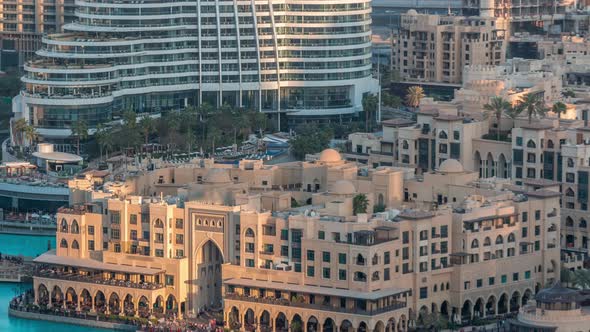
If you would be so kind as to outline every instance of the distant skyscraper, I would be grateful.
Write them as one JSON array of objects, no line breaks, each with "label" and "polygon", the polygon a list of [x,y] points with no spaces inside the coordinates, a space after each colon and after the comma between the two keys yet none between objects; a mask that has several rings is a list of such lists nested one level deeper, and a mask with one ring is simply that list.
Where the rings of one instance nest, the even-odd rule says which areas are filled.
[{"label": "distant skyscraper", "polygon": [[362,110],[362,95],[377,90],[377,83],[371,76],[371,1],[347,1],[335,3],[311,2],[296,4],[241,1],[187,1],[181,2],[155,1],[87,0],[77,3],[77,21],[64,27],[66,33],[45,37],[37,59],[25,66],[25,93],[15,102],[21,116],[36,127],[43,138],[58,143],[70,134],[69,125],[78,120],[83,120],[92,128],[129,109],[142,113],[172,110],[207,102],[214,106],[225,104],[268,112],[285,112],[298,117],[350,116]]},{"label": "distant skyscraper", "polygon": [[22,66],[25,60],[32,57],[35,51],[41,47],[41,35],[60,32],[64,24],[74,20],[74,0],[55,0],[51,1],[37,0],[0,0],[0,49],[2,52],[2,61],[1,66],[2,70],[12,66]]}]

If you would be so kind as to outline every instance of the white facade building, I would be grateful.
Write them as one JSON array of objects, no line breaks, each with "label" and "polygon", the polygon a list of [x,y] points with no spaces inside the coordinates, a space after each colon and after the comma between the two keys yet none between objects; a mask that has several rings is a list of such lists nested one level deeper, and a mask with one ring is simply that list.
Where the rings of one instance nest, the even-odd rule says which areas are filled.
[{"label": "white facade building", "polygon": [[26,86],[16,116],[26,118],[45,139],[58,140],[69,136],[71,123],[83,119],[91,128],[129,109],[142,113],[178,109],[206,102],[214,106],[225,104],[268,112],[285,112],[295,116],[308,117],[351,115],[362,110],[362,95],[377,91],[377,82],[371,76],[371,8],[369,0],[351,1],[316,0],[312,2],[274,1],[257,1],[123,0],[76,0],[78,21],[64,26],[65,33],[43,37],[43,48],[37,52],[38,59],[27,64],[23,80]]}]

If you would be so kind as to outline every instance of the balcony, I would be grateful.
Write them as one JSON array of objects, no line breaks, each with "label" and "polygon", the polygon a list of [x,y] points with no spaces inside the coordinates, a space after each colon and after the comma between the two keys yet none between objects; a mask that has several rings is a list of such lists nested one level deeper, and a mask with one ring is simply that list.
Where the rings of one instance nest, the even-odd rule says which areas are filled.
[{"label": "balcony", "polygon": [[60,271],[48,270],[41,270],[34,273],[35,277],[50,279],[66,280],[70,281],[86,283],[107,285],[109,286],[123,287],[150,290],[155,290],[164,288],[164,284],[159,283],[141,282],[134,282],[127,280],[109,279],[105,279],[100,276],[94,276],[75,273],[69,273]]},{"label": "balcony", "polygon": [[263,297],[257,297],[241,295],[234,293],[226,293],[223,300],[233,300],[260,303],[274,305],[286,306],[314,310],[328,311],[345,313],[370,316],[405,308],[407,303],[403,302],[396,302],[390,305],[380,308],[373,309],[347,308],[337,307],[326,304],[307,303],[298,301],[292,301],[283,298]]}]

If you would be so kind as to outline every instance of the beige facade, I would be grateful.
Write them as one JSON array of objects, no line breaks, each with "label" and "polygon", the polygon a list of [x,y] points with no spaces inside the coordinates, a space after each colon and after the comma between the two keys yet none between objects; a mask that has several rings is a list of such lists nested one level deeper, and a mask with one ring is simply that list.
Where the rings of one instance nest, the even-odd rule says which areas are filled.
[{"label": "beige facade", "polygon": [[[127,179],[125,183],[101,183],[104,193],[58,213],[57,250],[36,258],[42,270],[34,279],[37,303],[81,310],[144,316],[191,315],[203,308],[224,307],[224,318],[232,329],[285,329],[325,331],[377,330],[403,331],[422,322],[429,313],[436,312],[453,321],[515,311],[543,286],[559,278],[559,192],[511,186],[508,181],[479,181],[478,173],[464,169],[460,162],[448,158],[435,172],[427,171],[418,178],[402,168],[364,166],[343,160],[336,150],[325,150],[311,161],[267,166],[252,160],[233,167],[213,164],[206,160],[181,167],[159,169]],[[81,191],[94,191],[91,179],[70,183]],[[366,213],[354,202],[358,194],[366,196]],[[76,195],[80,201],[93,195]]]},{"label": "beige facade", "polygon": [[52,1],[38,0],[3,0],[0,6],[0,49],[7,51],[15,51],[19,53],[19,65],[23,64],[25,59],[31,58],[37,50],[41,48],[41,38],[43,34],[53,33],[61,31],[64,24],[74,21],[74,0],[56,0]]},{"label": "beige facade", "polygon": [[394,59],[394,70],[398,71],[401,79],[408,81],[438,82],[443,83],[461,84],[464,67],[470,65],[497,65],[505,62],[506,44],[504,33],[503,20],[491,18],[445,16],[422,14],[418,14],[413,9],[406,14],[401,14],[401,24],[398,39],[395,44]]}]

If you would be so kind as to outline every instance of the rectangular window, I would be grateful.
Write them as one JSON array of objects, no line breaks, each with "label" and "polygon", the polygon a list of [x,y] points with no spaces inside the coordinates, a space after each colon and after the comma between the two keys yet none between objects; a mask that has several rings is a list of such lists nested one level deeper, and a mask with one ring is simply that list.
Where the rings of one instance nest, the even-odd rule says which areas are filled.
[{"label": "rectangular window", "polygon": [[483,287],[483,279],[477,279],[476,282],[476,287],[479,288]]},{"label": "rectangular window", "polygon": [[447,238],[448,236],[448,226],[446,225],[442,225],[440,229],[441,237],[442,238]]},{"label": "rectangular window", "polygon": [[531,277],[531,271],[529,270],[530,271],[525,271],[524,278],[526,279],[530,279]]},{"label": "rectangular window", "polygon": [[541,219],[541,210],[536,210],[535,213],[535,220],[537,221]]},{"label": "rectangular window", "polygon": [[501,283],[503,284],[507,283],[507,275],[502,275],[501,278]]},{"label": "rectangular window", "polygon": [[322,261],[325,262],[329,263],[331,261],[330,252],[328,252],[324,251],[323,253],[322,251]]},{"label": "rectangular window", "polygon": [[289,253],[289,251],[288,246],[281,246],[281,256],[287,257]]},{"label": "rectangular window", "polygon": [[161,249],[156,249],[155,252],[155,256],[158,257],[163,257],[164,255],[163,253],[165,252]]},{"label": "rectangular window", "polygon": [[428,287],[421,287],[419,291],[420,299],[426,299],[428,296]]},{"label": "rectangular window", "polygon": [[345,269],[340,269],[339,272],[339,280],[346,280],[347,278],[347,273]]},{"label": "rectangular window", "polygon": [[347,257],[346,253],[339,253],[339,264],[346,264],[347,262]]},{"label": "rectangular window", "polygon": [[405,260],[409,259],[409,249],[408,247],[404,247],[403,249],[402,247],[402,259]]},{"label": "rectangular window", "polygon": [[94,240],[88,240],[88,248],[90,251],[94,251],[95,249],[95,244]]},{"label": "rectangular window", "polygon": [[390,252],[385,252],[384,255],[384,264],[390,264]]},{"label": "rectangular window", "polygon": [[174,276],[172,275],[166,275],[165,277],[165,281],[167,286],[173,286],[174,284]]},{"label": "rectangular window", "polygon": [[384,271],[384,280],[386,281],[390,280],[390,270],[389,268],[385,268]]},{"label": "rectangular window", "polygon": [[404,231],[402,234],[402,243],[404,244],[408,244],[409,242],[409,233],[408,231]]},{"label": "rectangular window", "polygon": [[183,234],[176,234],[176,244],[184,244],[184,238]]},{"label": "rectangular window", "polygon": [[94,235],[94,226],[88,226],[88,234],[90,235]]},{"label": "rectangular window", "polygon": [[108,234],[108,227],[103,227],[103,234]]},{"label": "rectangular window", "polygon": [[522,238],[526,238],[528,235],[528,231],[527,227],[523,227],[522,230]]},{"label": "rectangular window", "polygon": [[155,236],[155,243],[164,243],[164,235],[161,233],[156,233]]},{"label": "rectangular window", "polygon": [[540,226],[538,225],[536,226],[535,227],[535,236],[539,236],[540,234]]},{"label": "rectangular window", "polygon": [[314,277],[315,273],[315,269],[314,266],[308,266],[307,269],[307,276],[310,277]]},{"label": "rectangular window", "polygon": [[130,224],[135,225],[137,224],[137,215],[135,214],[131,214],[130,217]]},{"label": "rectangular window", "polygon": [[245,245],[245,252],[250,253],[254,253],[254,243],[248,242],[246,242]]},{"label": "rectangular window", "polygon": [[325,232],[323,231],[319,231],[318,233],[318,237],[320,240],[324,240],[325,238]]},{"label": "rectangular window", "polygon": [[288,240],[289,238],[289,230],[287,229],[282,229],[281,232],[281,240]]},{"label": "rectangular window", "polygon": [[119,240],[120,238],[120,230],[118,229],[111,229],[111,238],[114,240]]},{"label": "rectangular window", "polygon": [[330,279],[331,275],[331,273],[330,268],[323,268],[323,270],[322,274],[324,279]]},{"label": "rectangular window", "polygon": [[245,261],[246,267],[253,267],[255,266],[254,261],[253,259],[246,259]]},{"label": "rectangular window", "polygon": [[176,220],[175,225],[176,229],[182,229],[184,228],[184,224],[183,219],[179,218],[176,218]]},{"label": "rectangular window", "polygon": [[135,230],[131,230],[130,233],[130,239],[133,240],[137,240],[137,231]]},{"label": "rectangular window", "polygon": [[527,213],[526,211],[522,213],[522,222],[527,222],[528,220],[528,211]]},{"label": "rectangular window", "polygon": [[518,281],[519,279],[519,274],[520,273],[516,272],[514,273],[513,274],[513,281]]},{"label": "rectangular window", "polygon": [[114,224],[120,224],[120,212],[118,211],[111,211],[111,223]]},{"label": "rectangular window", "polygon": [[495,277],[489,277],[488,280],[488,284],[489,286],[493,286],[495,283]]},{"label": "rectangular window", "polygon": [[144,231],[143,234],[143,239],[145,240],[149,240],[150,236],[150,232],[148,231]]},{"label": "rectangular window", "polygon": [[181,249],[177,249],[176,252],[176,257],[184,257],[184,251]]},{"label": "rectangular window", "polygon": [[307,250],[307,260],[310,261],[314,261],[315,259],[315,252],[312,250]]}]

